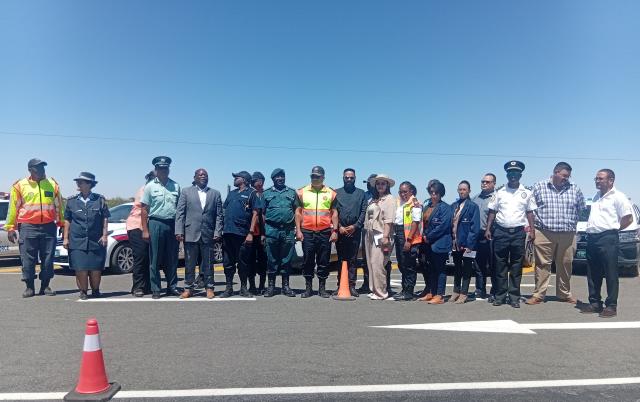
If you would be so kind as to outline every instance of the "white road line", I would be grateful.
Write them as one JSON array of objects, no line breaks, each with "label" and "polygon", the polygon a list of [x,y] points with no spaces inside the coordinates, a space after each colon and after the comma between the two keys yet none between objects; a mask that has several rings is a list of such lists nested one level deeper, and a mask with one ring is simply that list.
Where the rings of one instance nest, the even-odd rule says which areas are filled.
[{"label": "white road line", "polygon": [[122,302],[222,302],[245,301],[255,301],[257,298],[217,298],[211,299],[196,297],[185,299],[183,299],[172,297],[156,299],[146,298],[136,298],[130,297],[128,298],[106,298],[82,300],[76,300],[76,302],[83,303],[99,303]]},{"label": "white road line", "polygon": [[[114,399],[153,398],[180,398],[226,396],[316,394],[357,393],[402,392],[426,392],[460,390],[527,389],[553,387],[582,387],[595,386],[640,384],[640,377],[624,377],[622,378],[585,379],[488,382],[450,383],[387,384],[328,386],[273,387],[255,388],[224,388],[202,389],[162,390],[122,391],[115,395]],[[66,392],[50,392],[48,393],[0,393],[0,400],[29,400],[62,399]]]}]

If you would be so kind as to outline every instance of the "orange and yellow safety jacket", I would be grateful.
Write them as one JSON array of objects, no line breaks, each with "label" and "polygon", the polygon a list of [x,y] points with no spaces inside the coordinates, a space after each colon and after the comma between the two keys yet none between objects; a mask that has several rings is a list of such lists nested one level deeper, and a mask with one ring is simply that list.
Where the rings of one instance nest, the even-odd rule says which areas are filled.
[{"label": "orange and yellow safety jacket", "polygon": [[63,200],[57,182],[52,178],[44,178],[38,182],[28,177],[17,181],[11,187],[9,207],[5,227],[5,231],[16,230],[16,225],[21,223],[36,224],[44,224],[52,222],[56,222],[59,227],[64,226],[63,206]]},{"label": "orange and yellow safety jacket", "polygon": [[332,227],[331,210],[333,204],[337,193],[329,187],[325,186],[320,190],[316,190],[310,185],[297,190],[298,196],[302,203],[302,216],[303,218],[301,228],[312,231],[320,231],[328,229]]},{"label": "orange and yellow safety jacket", "polygon": [[[422,243],[422,218],[418,224],[418,228],[415,233],[413,238],[409,239],[409,236],[411,232],[411,227],[414,222],[412,216],[412,208],[422,208],[421,203],[414,197],[416,196],[412,196],[407,202],[402,205],[403,211],[402,215],[403,217],[403,224],[405,239],[412,245],[418,244]],[[398,205],[400,205],[400,200],[398,197]]]}]

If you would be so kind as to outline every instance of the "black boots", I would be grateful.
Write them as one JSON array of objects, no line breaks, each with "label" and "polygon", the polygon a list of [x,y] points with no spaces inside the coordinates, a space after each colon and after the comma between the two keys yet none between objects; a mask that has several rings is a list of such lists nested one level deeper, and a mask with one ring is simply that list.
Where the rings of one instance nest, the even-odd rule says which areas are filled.
[{"label": "black boots", "polygon": [[23,293],[21,297],[26,298],[33,297],[35,293],[34,288],[34,281],[33,279],[31,280],[25,280],[26,288]]},{"label": "black boots", "polygon": [[273,297],[275,293],[275,275],[273,276],[270,275],[268,279],[268,286],[264,294],[264,297]]},{"label": "black boots", "polygon": [[289,297],[295,297],[295,294],[291,289],[289,285],[289,276],[282,275],[282,294]]},{"label": "black boots", "polygon": [[312,296],[313,295],[312,282],[312,278],[305,278],[306,285],[305,292],[300,296],[303,298],[308,298]]},{"label": "black boots", "polygon": [[326,279],[319,279],[319,289],[318,293],[320,297],[327,298],[331,297],[331,293],[327,291],[326,290]]}]

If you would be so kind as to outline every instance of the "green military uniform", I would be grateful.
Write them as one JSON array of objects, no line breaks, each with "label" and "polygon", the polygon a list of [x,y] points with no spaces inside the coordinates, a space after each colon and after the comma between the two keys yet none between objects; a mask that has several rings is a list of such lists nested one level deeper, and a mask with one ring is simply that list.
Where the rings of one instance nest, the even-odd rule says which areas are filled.
[{"label": "green military uniform", "polygon": [[[175,236],[175,219],[178,199],[181,189],[179,184],[169,178],[164,186],[157,177],[145,186],[141,200],[141,203],[148,207],[148,217],[150,268],[149,268],[151,289],[154,296],[161,291],[161,278],[159,272],[161,265],[164,269],[167,285],[167,295],[174,295],[178,292],[177,287],[178,280],[177,272],[179,244]],[[158,168],[168,168],[171,162],[170,157],[155,157],[152,163]]]},{"label": "green military uniform", "polygon": [[268,262],[267,270],[269,277],[274,276],[280,273],[288,276],[290,272],[291,262],[295,249],[295,210],[302,205],[294,189],[287,187],[280,190],[273,187],[264,191],[263,197],[265,221],[266,250]]}]

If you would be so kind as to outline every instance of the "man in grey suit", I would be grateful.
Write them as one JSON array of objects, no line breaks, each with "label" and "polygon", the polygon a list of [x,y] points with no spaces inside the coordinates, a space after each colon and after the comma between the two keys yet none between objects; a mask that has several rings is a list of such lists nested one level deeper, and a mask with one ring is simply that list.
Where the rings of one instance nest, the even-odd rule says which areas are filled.
[{"label": "man in grey suit", "polygon": [[213,264],[212,258],[214,241],[219,241],[222,233],[223,215],[221,196],[218,191],[208,187],[208,172],[204,169],[199,169],[195,172],[193,185],[187,188],[182,189],[177,206],[175,229],[175,233],[177,241],[184,241],[185,259],[185,286],[180,298],[187,298],[192,297],[195,279],[195,267],[201,257],[200,270],[204,277],[207,298],[211,299],[215,297],[214,291]]}]

